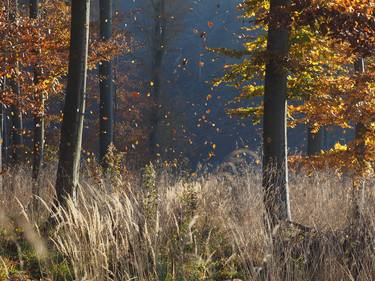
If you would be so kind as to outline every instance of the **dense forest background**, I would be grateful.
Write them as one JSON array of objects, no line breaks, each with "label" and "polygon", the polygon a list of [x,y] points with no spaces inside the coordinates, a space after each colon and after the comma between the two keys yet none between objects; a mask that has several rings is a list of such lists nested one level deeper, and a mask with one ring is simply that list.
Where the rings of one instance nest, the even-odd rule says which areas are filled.
[{"label": "dense forest background", "polygon": [[[161,148],[163,160],[184,159],[186,165],[194,170],[198,163],[216,166],[226,159],[236,150],[243,148],[259,154],[261,144],[262,124],[254,125],[249,118],[230,117],[225,111],[232,107],[233,99],[238,93],[237,89],[225,86],[213,87],[213,81],[224,75],[224,66],[241,60],[211,52],[206,48],[224,48],[241,49],[246,39],[241,29],[244,23],[237,8],[239,1],[202,1],[167,1],[167,42],[161,65],[160,74],[162,79],[161,90],[162,119],[159,130],[163,132],[159,140]],[[150,7],[150,0],[118,1],[114,3],[116,29],[125,31],[131,39],[129,54],[117,56],[115,60],[116,108],[117,124],[115,136],[116,148],[126,153],[129,164],[142,167],[151,158],[147,151],[147,136],[150,123],[148,113],[153,105],[146,99],[150,91],[150,81],[152,81],[153,55],[152,45],[154,24],[153,17],[155,12]],[[88,106],[83,145],[85,157],[92,157],[92,153],[98,156],[99,146],[95,139],[98,135],[98,108],[99,90],[95,87],[98,77],[97,69],[89,72]],[[301,125],[288,130],[288,148],[292,154],[305,154],[307,149],[307,140],[308,130],[306,126]],[[333,126],[324,128],[325,132],[321,149],[331,149],[338,141],[346,143],[354,137],[354,129],[341,130]],[[60,126],[56,122],[46,131],[52,135],[45,142],[56,153]],[[59,95],[51,101],[50,111],[54,113],[61,111],[63,106],[63,96]],[[91,21],[95,26],[99,18],[99,1],[93,1],[91,8]],[[25,128],[32,128],[32,120],[25,118]],[[30,144],[32,135],[28,134],[31,138],[24,138]],[[242,105],[249,105],[249,101],[242,101]]]}]

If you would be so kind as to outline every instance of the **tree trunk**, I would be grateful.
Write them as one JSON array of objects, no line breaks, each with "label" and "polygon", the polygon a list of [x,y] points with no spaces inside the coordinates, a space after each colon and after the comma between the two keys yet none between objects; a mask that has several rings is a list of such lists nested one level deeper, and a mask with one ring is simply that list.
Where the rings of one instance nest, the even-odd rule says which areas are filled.
[{"label": "tree trunk", "polygon": [[308,133],[307,148],[307,154],[308,156],[312,156],[320,154],[322,148],[324,136],[324,129],[322,128],[321,127],[317,133],[313,133],[311,128],[309,126],[308,130],[307,135]]},{"label": "tree trunk", "polygon": [[90,0],[72,0],[72,7],[70,51],[68,74],[68,78],[65,101],[63,112],[64,113],[61,131],[58,172],[57,170],[56,191],[59,203],[64,204],[67,197],[71,196],[75,201],[79,177],[80,160],[85,104],[86,84],[89,29]]},{"label": "tree trunk", "polygon": [[[352,215],[354,220],[359,220],[361,217],[360,202],[361,202],[364,190],[363,189],[364,182],[362,178],[364,170],[366,165],[365,160],[366,147],[365,142],[365,138],[367,130],[365,125],[361,123],[357,123],[355,126],[355,150],[356,156],[358,163],[358,170],[356,175],[354,175],[353,184],[353,192],[352,196],[353,204],[353,213]],[[361,74],[365,72],[365,68],[364,59],[362,58],[356,61],[354,67],[356,73]]]},{"label": "tree trunk", "polygon": [[[23,117],[22,113],[19,108],[21,106],[18,104],[13,104],[10,108],[11,122],[12,126],[11,130],[12,138],[12,148],[11,152],[12,157],[11,158],[14,165],[20,164],[23,160],[24,156],[23,137]],[[18,98],[20,95],[20,88],[19,83],[11,80],[12,88]]]},{"label": "tree trunk", "polygon": [[[109,148],[113,141],[114,112],[113,103],[114,103],[113,90],[113,61],[102,61],[99,66],[100,92],[100,160],[103,167],[106,168],[108,164],[105,157]],[[102,41],[107,41],[111,39],[112,35],[113,0],[100,0],[100,33]]]},{"label": "tree trunk", "polygon": [[[358,280],[363,267],[365,256],[363,250],[367,245],[370,238],[368,223],[361,208],[364,203],[365,197],[365,182],[363,178],[363,174],[366,168],[365,155],[366,152],[365,137],[367,130],[365,125],[361,123],[357,123],[355,126],[355,156],[358,162],[357,167],[353,176],[353,181],[351,203],[351,211],[348,218],[349,224],[349,231],[346,235],[346,239],[344,242],[344,249],[347,257],[346,262],[353,280]],[[354,68],[356,73],[361,74],[365,72],[365,68],[364,59],[362,58],[355,61]]]},{"label": "tree trunk", "polygon": [[291,220],[288,185],[287,152],[287,76],[286,61],[289,51],[289,29],[287,25],[290,16],[287,13],[281,12],[283,7],[291,5],[289,0],[272,0],[270,9],[271,13],[271,19],[269,27],[267,48],[269,60],[266,66],[264,104],[263,131],[263,186],[265,194],[264,201],[271,229],[275,227],[280,220]]},{"label": "tree trunk", "polygon": [[165,52],[165,43],[166,29],[165,0],[157,0],[154,6],[154,32],[152,42],[153,42],[152,55],[152,66],[151,79],[153,84],[151,93],[154,103],[155,108],[152,113],[151,120],[150,147],[150,151],[151,159],[157,159],[160,155],[160,141],[158,136],[158,132],[161,116],[160,111],[161,113],[160,90],[161,92],[161,79],[162,65]]},{"label": "tree trunk", "polygon": [[30,18],[35,19],[37,19],[39,15],[39,0],[29,0],[30,16]]},{"label": "tree trunk", "polygon": [[[34,122],[33,126],[34,130],[33,147],[33,168],[32,177],[35,183],[36,184],[43,161],[44,152],[45,132],[44,107],[44,97],[42,93],[36,93],[35,100],[40,107],[38,111],[34,116]],[[30,0],[29,4],[30,12],[30,18],[35,19],[39,18],[39,0]],[[34,84],[37,86],[39,78],[39,72],[38,65],[34,65]],[[38,190],[34,190],[33,193],[38,195]],[[35,52],[39,53],[38,48]],[[37,185],[33,188],[36,189]]]},{"label": "tree trunk", "polygon": [[[4,108],[2,103],[0,103],[0,174],[0,197],[3,193],[3,183],[2,179],[3,179],[2,173],[3,169],[3,146],[4,140],[3,142],[4,136],[4,129],[3,131],[4,125]],[[4,80],[3,81],[4,83]]]},{"label": "tree trunk", "polygon": [[[12,89],[15,96],[16,102],[10,108],[11,121],[12,147],[12,158],[13,164],[19,164],[22,162],[24,154],[23,141],[23,120],[22,111],[20,110],[21,106],[20,101],[20,86],[18,82],[13,79],[11,79],[9,84]],[[16,22],[16,19],[18,11],[18,2],[17,0],[13,2],[13,6],[9,14],[9,18],[11,22]],[[19,66],[18,62],[16,62],[16,68],[20,67]]]},{"label": "tree trunk", "polygon": [[[363,160],[364,162],[365,154],[365,139],[366,129],[365,125],[361,123],[357,123],[355,127],[355,139],[357,143],[356,151],[358,160],[358,162],[364,165]],[[365,66],[364,59],[362,58],[358,60],[357,60],[354,66],[356,72],[359,74],[365,73]]]}]

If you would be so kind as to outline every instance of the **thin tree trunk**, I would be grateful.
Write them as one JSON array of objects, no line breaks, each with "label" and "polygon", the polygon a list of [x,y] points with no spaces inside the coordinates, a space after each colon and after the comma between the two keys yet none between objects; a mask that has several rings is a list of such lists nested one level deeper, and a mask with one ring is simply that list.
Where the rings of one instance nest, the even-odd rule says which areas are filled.
[{"label": "thin tree trunk", "polygon": [[158,132],[161,119],[160,115],[161,109],[160,95],[161,87],[161,79],[162,65],[165,52],[165,35],[166,29],[165,0],[159,0],[155,2],[154,11],[154,32],[152,41],[153,45],[152,52],[152,70],[151,76],[152,84],[152,89],[151,94],[153,98],[155,108],[152,114],[151,119],[150,147],[150,151],[151,159],[155,159],[160,157],[160,140],[158,136]]},{"label": "thin tree trunk", "polygon": [[[352,197],[353,203],[353,219],[358,220],[361,218],[360,202],[361,202],[364,183],[362,176],[363,171],[366,165],[365,160],[366,147],[365,142],[365,137],[367,130],[365,125],[361,123],[357,123],[355,126],[355,150],[356,156],[358,163],[358,171],[357,175],[354,175],[353,184],[353,193]],[[364,59],[362,58],[356,61],[354,67],[356,73],[361,74],[365,72],[365,66]]]},{"label": "thin tree trunk", "polygon": [[[4,104],[1,104],[1,110],[2,114],[1,123],[1,133],[2,137],[1,148],[1,167],[3,170],[4,163],[8,161],[8,147],[9,141],[7,127],[7,112],[5,107]],[[10,17],[10,5],[9,0],[7,0],[5,9],[6,9],[6,20],[9,21]],[[7,79],[4,75],[4,77],[2,77],[2,89],[6,91],[7,83]]]},{"label": "thin tree trunk", "polygon": [[308,130],[307,135],[308,133],[307,146],[307,155],[310,156],[318,155],[321,152],[324,138],[324,129],[322,128],[320,128],[318,132],[314,133],[313,133],[311,128],[310,127],[306,130]]},{"label": "thin tree trunk", "polygon": [[[4,140],[3,142],[4,136],[4,130],[3,132],[4,124],[4,108],[2,103],[0,103],[0,174],[0,197],[3,193],[3,178],[2,174],[3,168],[3,146]],[[4,79],[3,82],[4,84]]]},{"label": "thin tree trunk", "polygon": [[64,114],[61,131],[58,171],[57,170],[56,190],[59,203],[64,204],[67,197],[71,196],[75,201],[77,189],[79,182],[79,174],[82,138],[85,104],[86,83],[89,29],[90,0],[72,0],[71,37],[67,88],[63,113]]},{"label": "thin tree trunk", "polygon": [[[35,187],[33,193],[37,195],[38,194],[37,185],[37,180],[39,176],[40,170],[42,166],[44,153],[45,131],[44,106],[44,97],[42,93],[36,93],[35,100],[39,106],[39,110],[35,113],[34,118],[34,122],[33,126],[34,130],[33,147],[33,166],[32,179],[33,177]],[[30,12],[30,18],[35,19],[39,18],[39,0],[30,0],[29,4]],[[40,68],[39,70],[37,63],[34,67],[34,84],[36,85],[38,84]],[[38,53],[40,52],[37,48],[36,52]]]},{"label": "thin tree trunk", "polygon": [[[111,144],[113,144],[113,139],[114,113],[113,102],[114,104],[113,89],[113,61],[103,61],[99,66],[100,92],[100,160],[103,167],[106,168],[108,164],[105,157]],[[102,41],[107,41],[111,39],[112,35],[113,0],[100,0],[100,32]]]},{"label": "thin tree trunk", "polygon": [[281,7],[290,5],[290,0],[273,0],[271,3],[271,19],[268,34],[268,40],[267,49],[269,57],[269,61],[266,67],[264,103],[263,134],[263,147],[264,151],[263,160],[263,186],[265,193],[264,201],[271,229],[272,229],[278,224],[280,220],[290,220],[291,218],[289,199],[288,180],[287,151],[287,76],[286,61],[289,51],[289,29],[286,25],[289,19],[289,15],[280,13]]},{"label": "thin tree trunk", "polygon": [[[23,116],[20,110],[20,104],[13,104],[10,108],[11,121],[12,147],[12,160],[13,164],[20,164],[23,160],[24,156],[23,137]],[[11,81],[12,87],[18,99],[20,95],[20,87],[18,83],[14,81]]]},{"label": "thin tree trunk", "polygon": [[[23,118],[21,109],[20,93],[21,95],[19,82],[11,79],[9,83],[11,87],[16,98],[17,102],[10,107],[11,122],[12,126],[11,130],[12,138],[12,158],[13,164],[20,164],[22,161],[24,156],[23,137]],[[14,7],[11,10],[9,16],[10,22],[16,23],[16,21],[18,10],[18,1],[16,0],[13,3]],[[20,68],[18,62],[16,62],[16,68]]]},{"label": "thin tree trunk", "polygon": [[[366,127],[361,123],[357,123],[355,129],[355,136],[357,143],[357,156],[359,160],[360,163],[363,163],[365,154],[365,141]],[[355,62],[355,71],[360,74],[365,73],[365,66],[364,59],[362,58]]]},{"label": "thin tree trunk", "polygon": [[[8,119],[9,119],[7,107],[3,104],[2,106],[3,116],[3,121],[2,119],[3,125],[3,129],[2,136],[3,134],[2,153],[2,159],[3,169],[5,164],[6,165],[7,165],[9,160],[9,141],[10,143],[9,136],[9,130]],[[6,84],[6,79],[5,82]]]}]

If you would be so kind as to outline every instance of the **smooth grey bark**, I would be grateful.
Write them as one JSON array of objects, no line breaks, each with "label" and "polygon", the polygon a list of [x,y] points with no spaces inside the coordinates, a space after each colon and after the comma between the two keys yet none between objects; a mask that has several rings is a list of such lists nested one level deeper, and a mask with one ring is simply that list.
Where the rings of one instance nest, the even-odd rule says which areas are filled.
[{"label": "smooth grey bark", "polygon": [[155,106],[155,107],[151,115],[150,149],[151,159],[156,159],[160,153],[159,149],[160,145],[158,135],[158,129],[160,124],[161,118],[161,104],[160,100],[161,82],[162,66],[165,53],[166,43],[166,27],[167,23],[166,14],[166,7],[165,0],[158,0],[153,2],[154,16],[154,28],[152,40],[152,59],[151,80],[153,84],[152,86],[151,93]]},{"label": "smooth grey bark", "polygon": [[307,135],[308,135],[307,140],[307,155],[309,156],[319,155],[322,149],[324,137],[324,130],[323,128],[319,129],[319,131],[315,133],[313,133],[311,128],[310,127],[306,130],[308,130]]},{"label": "smooth grey bark", "polygon": [[[33,160],[32,162],[33,166],[32,177],[34,181],[37,181],[43,161],[44,154],[45,132],[44,104],[44,97],[42,93],[39,95],[35,96],[35,100],[40,107],[40,110],[34,114],[33,127]],[[30,11],[30,18],[35,19],[39,18],[39,0],[30,0],[29,5]],[[40,70],[36,64],[34,67],[34,82],[35,86],[38,83]],[[37,190],[34,190],[34,194],[38,194]],[[39,53],[38,49],[35,51]]]},{"label": "smooth grey bark", "polygon": [[[100,155],[100,162],[105,169],[108,165],[105,157],[111,144],[113,144],[114,130],[114,98],[113,75],[113,61],[102,61],[99,66],[100,92],[100,143],[99,147]],[[111,39],[112,35],[113,0],[100,0],[100,33],[102,41],[107,41]]]},{"label": "smooth grey bark", "polygon": [[57,175],[56,186],[57,199],[60,204],[64,204],[67,197],[71,196],[75,201],[77,189],[79,182],[79,174],[81,150],[85,104],[87,69],[89,30],[90,0],[72,0],[71,9],[72,18],[71,19],[71,32],[68,77],[63,116],[60,141],[59,160]]},{"label": "smooth grey bark", "polygon": [[264,101],[263,132],[263,175],[264,201],[271,229],[278,224],[279,220],[290,220],[291,216],[289,200],[288,177],[287,154],[287,74],[286,60],[289,52],[289,36],[290,32],[287,24],[289,20],[289,16],[287,13],[281,14],[282,6],[286,6],[290,5],[290,0],[272,0],[270,8],[271,16],[269,27],[267,49],[269,59],[266,67]]}]

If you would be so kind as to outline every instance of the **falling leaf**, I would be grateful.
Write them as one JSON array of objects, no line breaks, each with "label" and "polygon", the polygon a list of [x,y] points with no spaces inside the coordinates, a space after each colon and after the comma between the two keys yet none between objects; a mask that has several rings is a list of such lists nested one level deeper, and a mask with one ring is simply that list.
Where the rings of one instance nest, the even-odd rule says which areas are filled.
[{"label": "falling leaf", "polygon": [[131,96],[135,98],[139,97],[140,96],[140,92],[135,91],[131,93]]}]

